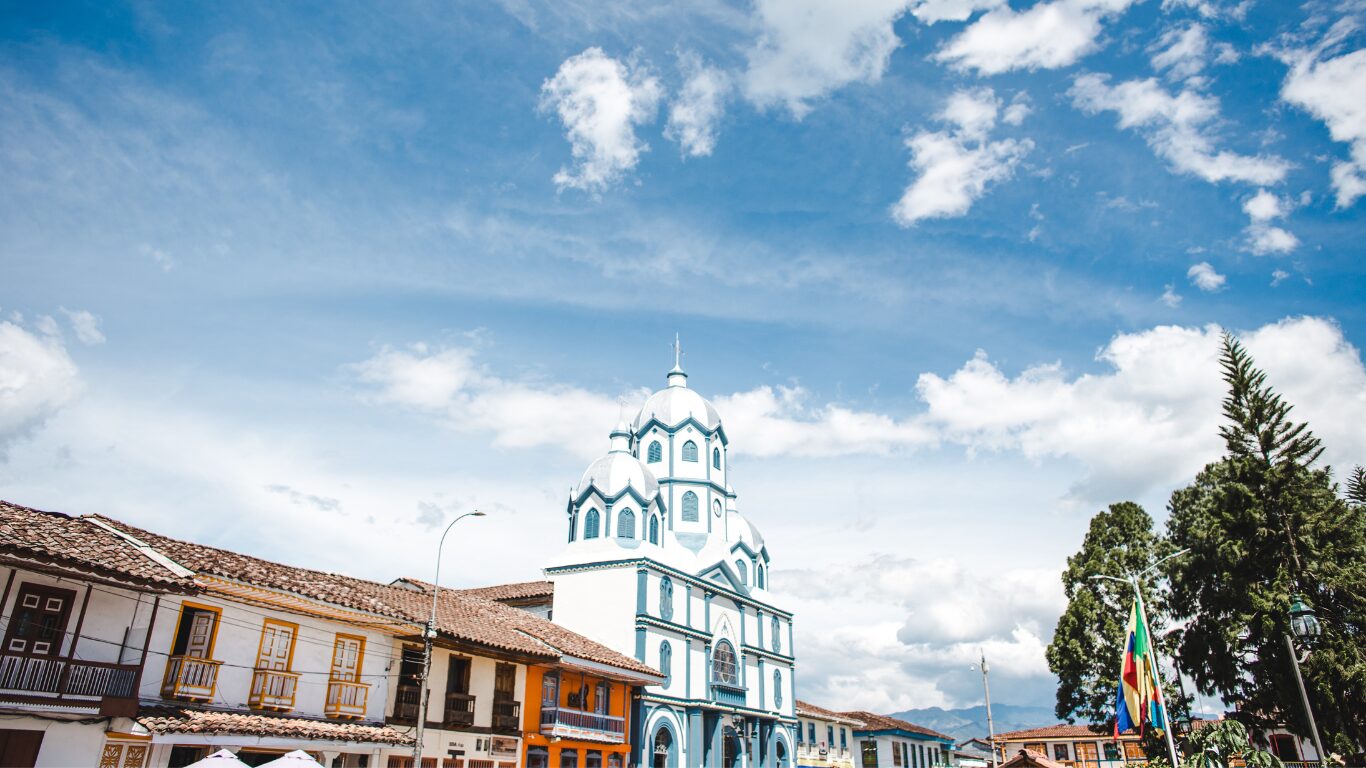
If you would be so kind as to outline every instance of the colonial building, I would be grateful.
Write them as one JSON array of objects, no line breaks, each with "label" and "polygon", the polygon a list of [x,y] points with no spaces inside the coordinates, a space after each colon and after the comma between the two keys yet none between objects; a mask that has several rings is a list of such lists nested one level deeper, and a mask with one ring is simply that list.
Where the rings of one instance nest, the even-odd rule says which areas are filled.
[{"label": "colonial building", "polygon": [[933,768],[952,765],[955,743],[951,737],[906,721],[865,711],[842,713],[863,724],[854,730],[858,743],[859,758],[858,765],[862,768]]},{"label": "colonial building", "polygon": [[742,514],[729,478],[729,439],[715,406],[691,388],[677,359],[665,388],[651,395],[632,422],[612,429],[608,453],[590,464],[568,498],[564,511],[565,549],[548,564],[544,573],[553,586],[553,620],[658,669],[664,680],[645,689],[632,716],[634,763],[661,768],[769,767],[794,765],[796,733],[792,615],[773,598],[770,553],[758,528]]},{"label": "colonial building", "polygon": [[[4,598],[5,649],[0,661],[0,709],[10,716],[0,734],[0,766],[98,765],[102,768],[179,768],[225,747],[253,766],[300,748],[332,768],[410,768],[415,721],[424,715],[423,768],[519,768],[528,747],[572,737],[594,745],[575,766],[611,765],[629,753],[627,708],[642,684],[659,682],[663,676],[640,662],[542,618],[474,594],[443,590],[439,600],[427,707],[422,706],[416,688],[422,670],[421,631],[431,608],[431,586],[413,581],[385,584],[289,566],[165,537],[99,516],[76,518],[0,503],[0,564],[7,568]],[[543,708],[539,697],[548,680],[591,687],[591,692]]]},{"label": "colonial building", "polygon": [[1123,734],[1117,739],[1103,726],[1097,729],[1085,724],[1060,724],[997,734],[996,744],[1004,759],[1013,759],[1023,749],[1070,768],[1120,768],[1130,762],[1146,762],[1147,758],[1141,747],[1141,738],[1137,733]]},{"label": "colonial building", "polygon": [[863,722],[798,699],[796,703],[796,712],[799,720],[796,735],[797,752],[796,763],[799,768],[856,768],[855,755],[851,745],[855,744],[853,732],[863,726]]}]

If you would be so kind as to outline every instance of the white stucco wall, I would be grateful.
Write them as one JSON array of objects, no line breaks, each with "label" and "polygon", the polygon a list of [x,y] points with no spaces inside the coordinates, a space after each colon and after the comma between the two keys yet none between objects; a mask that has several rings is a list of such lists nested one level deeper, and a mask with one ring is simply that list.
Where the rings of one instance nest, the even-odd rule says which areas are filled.
[{"label": "white stucco wall", "polygon": [[[32,571],[0,567],[0,584],[8,583],[12,573],[14,578],[3,608],[3,632],[14,612],[21,588],[25,583],[57,588],[75,593],[59,655],[70,654],[74,642],[77,658],[93,661],[115,663],[138,663],[153,597],[133,590],[56,577]],[[90,597],[86,602],[87,589]]]},{"label": "white stucco wall", "polygon": [[634,656],[636,599],[636,569],[632,567],[614,567],[597,570],[552,574],[548,577],[555,583],[554,612],[555,622],[628,655]]},{"label": "white stucco wall", "polygon": [[[223,662],[218,671],[214,705],[246,709],[264,623],[266,617],[298,625],[291,671],[299,673],[294,713],[322,717],[337,633],[364,637],[365,643],[360,680],[370,685],[367,701],[366,720],[383,720],[391,674],[397,672],[397,659],[391,661],[392,640],[390,636],[351,625],[261,607],[244,605],[212,596],[197,595],[189,599],[189,603],[221,610],[213,652],[214,659]],[[141,691],[142,698],[158,698],[181,612],[182,599],[168,595],[162,602],[155,625]]]},{"label": "white stucco wall", "polygon": [[70,768],[74,766],[93,766],[98,764],[104,741],[104,723],[83,724],[75,722],[65,722],[21,716],[5,719],[4,724],[5,729],[39,731],[44,733],[40,746],[36,765],[40,768]]}]

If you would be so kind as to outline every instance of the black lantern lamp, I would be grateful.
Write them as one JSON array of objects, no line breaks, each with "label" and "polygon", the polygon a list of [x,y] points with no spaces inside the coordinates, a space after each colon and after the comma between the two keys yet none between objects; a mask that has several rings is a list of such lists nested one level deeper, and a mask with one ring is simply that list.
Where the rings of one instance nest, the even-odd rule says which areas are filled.
[{"label": "black lantern lamp", "polygon": [[1290,608],[1290,620],[1292,633],[1300,642],[1311,642],[1319,637],[1321,633],[1321,626],[1312,608],[1307,605],[1299,596],[1294,596]]}]

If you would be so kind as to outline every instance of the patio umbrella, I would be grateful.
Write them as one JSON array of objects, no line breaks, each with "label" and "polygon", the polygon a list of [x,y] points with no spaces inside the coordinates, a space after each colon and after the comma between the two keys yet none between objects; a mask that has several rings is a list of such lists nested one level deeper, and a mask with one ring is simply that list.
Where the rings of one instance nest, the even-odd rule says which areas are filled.
[{"label": "patio umbrella", "polygon": [[250,768],[246,764],[240,760],[231,752],[226,749],[220,749],[220,750],[194,763],[190,764],[187,768]]},{"label": "patio umbrella", "polygon": [[263,764],[258,768],[326,768],[322,764],[313,759],[309,754],[301,750],[294,750],[274,760]]}]

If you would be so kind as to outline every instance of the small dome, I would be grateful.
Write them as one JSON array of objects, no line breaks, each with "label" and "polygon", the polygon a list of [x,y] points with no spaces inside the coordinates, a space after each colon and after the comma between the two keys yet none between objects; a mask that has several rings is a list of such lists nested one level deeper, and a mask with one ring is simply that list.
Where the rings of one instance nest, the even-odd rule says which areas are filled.
[{"label": "small dome", "polygon": [[575,489],[574,496],[578,497],[591,486],[595,486],[601,494],[609,498],[615,497],[630,486],[647,499],[653,499],[658,493],[659,487],[657,479],[643,463],[628,452],[620,451],[613,451],[590,464]]},{"label": "small dome", "polygon": [[[646,400],[634,422],[634,429],[638,435],[642,427],[652,419],[656,419],[668,427],[674,427],[692,417],[709,431],[714,431],[721,425],[721,419],[717,410],[708,400],[682,383],[671,383],[671,385],[654,393]],[[680,376],[670,375],[671,382],[683,382]]]},{"label": "small dome", "polygon": [[756,552],[762,550],[765,546],[764,538],[755,525],[740,513],[733,511],[728,511],[728,528],[733,542],[743,542]]}]

